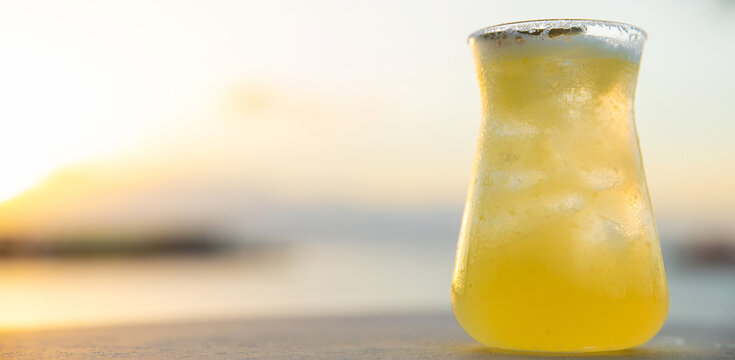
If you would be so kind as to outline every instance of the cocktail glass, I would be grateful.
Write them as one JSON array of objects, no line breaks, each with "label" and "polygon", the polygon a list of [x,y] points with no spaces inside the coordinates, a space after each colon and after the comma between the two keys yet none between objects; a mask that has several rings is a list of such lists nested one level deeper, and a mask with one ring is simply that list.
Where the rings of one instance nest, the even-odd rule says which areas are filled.
[{"label": "cocktail glass", "polygon": [[527,351],[578,352],[620,350],[641,344],[652,338],[662,326],[668,313],[668,292],[663,262],[645,177],[633,112],[634,94],[645,32],[634,26],[615,22],[591,20],[543,20],[504,24],[481,29],[470,36],[481,91],[483,116],[475,159],[460,235],[452,288],[452,303],[457,320],[473,338],[491,347]]}]

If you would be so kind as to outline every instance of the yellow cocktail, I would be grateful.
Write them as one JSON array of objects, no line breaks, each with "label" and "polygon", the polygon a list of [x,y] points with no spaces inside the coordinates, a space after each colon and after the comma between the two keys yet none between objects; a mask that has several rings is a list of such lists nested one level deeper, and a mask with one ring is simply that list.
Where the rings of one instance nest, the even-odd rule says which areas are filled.
[{"label": "yellow cocktail", "polygon": [[462,225],[453,280],[452,298],[456,319],[471,336],[488,346],[525,351],[600,351],[622,349],[642,344],[654,336],[664,323],[668,310],[668,293],[662,259],[641,160],[633,113],[633,100],[644,32],[628,25],[595,21],[558,20],[508,24],[481,30],[469,37],[476,61],[484,110],[473,173]]}]

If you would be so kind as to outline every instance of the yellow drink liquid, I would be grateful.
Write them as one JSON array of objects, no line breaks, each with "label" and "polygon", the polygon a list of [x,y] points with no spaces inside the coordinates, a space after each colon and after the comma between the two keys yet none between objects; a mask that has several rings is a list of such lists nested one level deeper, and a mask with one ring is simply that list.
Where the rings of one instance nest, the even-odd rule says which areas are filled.
[{"label": "yellow drink liquid", "polygon": [[586,34],[579,28],[552,37],[553,33],[533,34],[508,31],[471,37],[483,101],[484,116],[459,243],[452,292],[453,309],[458,322],[473,338],[489,346],[514,350],[575,352],[617,350],[639,345],[653,337],[665,321],[668,310],[668,289],[639,149],[632,108],[641,46],[629,46]]}]

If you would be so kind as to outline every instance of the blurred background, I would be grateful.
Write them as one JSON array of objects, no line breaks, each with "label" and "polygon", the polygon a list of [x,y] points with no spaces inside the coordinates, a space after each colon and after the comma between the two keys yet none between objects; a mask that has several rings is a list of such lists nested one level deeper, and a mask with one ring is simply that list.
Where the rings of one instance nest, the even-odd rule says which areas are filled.
[{"label": "blurred background", "polygon": [[735,136],[735,66],[735,1],[699,1],[531,2],[469,1],[115,1],[32,1],[0,2],[0,210],[0,330],[248,317],[312,316],[388,312],[450,311],[449,289],[459,227],[480,118],[480,98],[466,36],[478,28],[503,22],[543,18],[597,18],[634,23],[648,31],[637,91],[637,123],[673,299],[669,322],[732,323],[735,319]]}]

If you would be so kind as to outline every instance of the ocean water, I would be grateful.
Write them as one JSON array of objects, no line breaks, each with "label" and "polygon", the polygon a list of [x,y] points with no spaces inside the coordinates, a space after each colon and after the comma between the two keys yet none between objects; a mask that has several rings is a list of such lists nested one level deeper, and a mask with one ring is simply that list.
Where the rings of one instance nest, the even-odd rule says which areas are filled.
[{"label": "ocean water", "polygon": [[268,254],[255,257],[240,253],[201,258],[197,257],[130,259],[65,259],[5,260],[0,263],[0,329],[9,329],[188,320],[193,319],[360,313],[373,312],[442,310],[447,308],[453,254],[429,254],[422,249],[400,249],[390,245],[381,246],[334,242],[309,242],[280,246]]},{"label": "ocean water", "polygon": [[[407,312],[451,312],[449,293],[456,241],[450,237],[444,241],[384,237],[375,240],[308,239],[298,242],[280,244],[256,255],[236,251],[218,256],[129,259],[6,259],[0,262],[0,329],[6,330],[198,320],[230,318],[305,316]],[[668,322],[706,325],[735,324],[735,268],[687,268],[668,255],[667,270],[671,295],[671,309]]]}]

